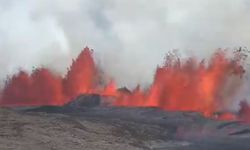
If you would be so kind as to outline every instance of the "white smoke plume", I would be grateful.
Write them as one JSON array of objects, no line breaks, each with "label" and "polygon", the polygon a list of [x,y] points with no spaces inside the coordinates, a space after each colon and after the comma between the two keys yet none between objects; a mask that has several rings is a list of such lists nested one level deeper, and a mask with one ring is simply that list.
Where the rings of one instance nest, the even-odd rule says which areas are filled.
[{"label": "white smoke plume", "polygon": [[96,58],[104,70],[113,77],[117,81],[119,85],[134,86],[138,83],[145,85],[151,82],[156,65],[161,63],[166,52],[173,49],[178,49],[183,57],[194,55],[200,57],[206,57],[214,50],[218,48],[228,48],[232,49],[241,46],[250,47],[250,2],[246,0],[211,0],[207,1],[203,0],[156,0],[152,1],[138,0],[129,1],[105,0],[36,0],[0,0],[0,68],[1,66],[0,79],[3,81],[7,75],[15,73],[20,68],[30,71],[34,67],[43,65],[49,67],[57,72],[63,73],[74,57],[86,46],[94,49]]}]

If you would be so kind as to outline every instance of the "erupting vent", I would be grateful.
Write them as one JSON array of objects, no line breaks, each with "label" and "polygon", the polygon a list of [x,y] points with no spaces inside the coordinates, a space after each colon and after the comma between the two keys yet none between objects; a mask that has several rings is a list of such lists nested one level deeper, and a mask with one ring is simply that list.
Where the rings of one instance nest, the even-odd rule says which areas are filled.
[{"label": "erupting vent", "polygon": [[214,53],[209,60],[198,61],[197,59],[193,58],[182,60],[176,56],[168,54],[163,65],[157,68],[152,85],[146,90],[141,90],[139,84],[133,91],[117,90],[115,81],[111,81],[107,84],[103,84],[101,75],[93,59],[93,51],[86,47],[72,63],[67,73],[64,77],[52,73],[49,69],[43,68],[35,69],[31,74],[21,71],[7,80],[1,96],[1,106],[48,105],[62,105],[81,94],[95,94],[109,96],[114,98],[112,105],[116,106],[143,107],[158,107],[165,110],[176,111],[194,111],[201,112],[204,116],[213,117],[215,113],[220,112],[219,119],[230,119],[228,120],[241,119],[250,122],[248,118],[250,109],[246,102],[242,102],[239,114],[235,114],[228,112],[224,112],[227,106],[232,105],[232,101],[228,100],[236,91],[240,84],[245,71],[243,65],[246,56],[242,49],[235,51],[233,55],[229,56],[226,51],[220,50]]}]

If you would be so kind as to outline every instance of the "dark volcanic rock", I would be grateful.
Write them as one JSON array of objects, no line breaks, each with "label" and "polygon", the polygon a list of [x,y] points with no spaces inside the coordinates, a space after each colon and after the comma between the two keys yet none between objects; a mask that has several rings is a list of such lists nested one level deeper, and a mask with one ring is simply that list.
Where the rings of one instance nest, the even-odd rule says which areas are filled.
[{"label": "dark volcanic rock", "polygon": [[122,87],[122,88],[117,89],[117,91],[127,94],[132,94],[130,90],[126,87]]},{"label": "dark volcanic rock", "polygon": [[65,113],[80,112],[85,110],[86,109],[101,106],[107,104],[103,101],[105,101],[105,97],[101,97],[100,95],[94,94],[89,94],[85,95],[80,95],[66,104],[62,106],[42,106],[34,108],[28,109],[26,111],[40,112],[55,113]]},{"label": "dark volcanic rock", "polygon": [[205,118],[198,113],[192,112],[169,112],[161,110],[157,108],[139,108],[107,107],[105,98],[97,95],[82,95],[69,103],[61,107],[53,106],[45,106],[37,108],[27,109],[0,109],[0,149],[5,150],[16,149],[21,150],[32,149],[41,150],[45,149],[62,150],[66,150],[70,149],[75,150],[109,149],[136,150],[163,150],[167,149],[172,150],[232,150],[236,149],[245,150],[250,150],[250,126],[237,122],[217,121]]},{"label": "dark volcanic rock", "polygon": [[63,113],[63,108],[59,106],[41,106],[39,107],[31,108],[27,108],[27,109],[23,111],[30,112],[39,112],[54,113]]},{"label": "dark volcanic rock", "polygon": [[93,94],[89,95],[81,95],[76,98],[67,104],[63,106],[66,108],[69,107],[67,108],[77,109],[81,109],[85,107],[86,108],[87,106],[87,108],[100,106],[101,104],[101,96],[96,94]]}]

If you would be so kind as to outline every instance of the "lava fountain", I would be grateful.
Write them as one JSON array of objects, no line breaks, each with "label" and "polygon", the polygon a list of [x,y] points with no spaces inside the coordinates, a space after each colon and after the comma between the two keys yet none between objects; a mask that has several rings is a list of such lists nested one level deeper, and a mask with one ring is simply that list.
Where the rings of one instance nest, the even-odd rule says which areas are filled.
[{"label": "lava fountain", "polygon": [[[86,47],[72,63],[65,76],[55,74],[50,70],[46,68],[37,68],[30,74],[24,71],[19,71],[18,73],[7,79],[6,83],[1,93],[1,97],[0,106],[29,106],[52,105],[62,105],[68,102],[75,97],[81,94],[98,94],[108,96],[112,96],[115,100],[111,102],[114,106],[137,107],[157,107],[165,110],[174,111],[193,111],[202,113],[204,116],[211,117],[216,113],[226,111],[226,107],[232,105],[228,98],[233,93],[237,93],[237,88],[243,84],[227,84],[230,83],[237,83],[242,81],[245,71],[243,67],[244,61],[246,57],[242,49],[235,51],[232,55],[228,55],[227,51],[219,50],[214,53],[210,59],[199,61],[196,58],[182,59],[177,56],[170,53],[166,56],[164,64],[157,67],[152,84],[147,90],[142,90],[139,85],[132,91],[117,89],[114,79],[105,84],[102,80],[101,74],[93,59],[93,51]],[[230,112],[221,113],[219,119],[234,119],[237,117],[247,121],[250,108],[246,102],[241,103],[240,115],[236,116]]]},{"label": "lava fountain", "polygon": [[173,55],[168,55],[163,66],[157,68],[153,82],[148,91],[141,91],[138,87],[129,95],[123,95],[115,103],[116,105],[129,106],[142,106],[146,107],[151,106],[158,107],[166,110],[179,111],[193,111],[202,112],[206,116],[210,116],[214,113],[221,110],[223,104],[227,103],[227,96],[224,89],[237,90],[234,84],[227,84],[231,79],[240,80],[245,72],[242,65],[243,56],[241,59],[240,51],[234,54],[233,58],[228,58],[226,55],[226,51],[218,50],[210,59],[207,63],[204,60],[200,62],[193,58],[188,59],[183,61],[179,58]]}]

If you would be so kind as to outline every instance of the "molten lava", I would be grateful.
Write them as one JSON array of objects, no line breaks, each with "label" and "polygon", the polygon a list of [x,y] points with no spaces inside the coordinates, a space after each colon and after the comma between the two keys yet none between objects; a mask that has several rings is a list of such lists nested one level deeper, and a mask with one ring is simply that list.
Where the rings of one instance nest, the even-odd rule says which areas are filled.
[{"label": "molten lava", "polygon": [[[200,112],[205,116],[211,117],[218,112],[224,112],[219,114],[218,118],[224,120],[235,120],[237,116],[229,112],[225,112],[225,107],[230,106],[232,102],[228,100],[228,96],[234,92],[240,84],[227,84],[230,82],[232,83],[240,81],[245,71],[242,66],[242,59],[241,50],[237,51],[230,58],[225,51],[219,50],[207,61],[198,61],[194,58],[183,60],[174,55],[167,55],[165,62],[162,66],[157,67],[152,85],[146,90],[142,90],[139,85],[133,90],[129,92],[126,88],[118,89],[113,79],[108,84],[104,84],[101,78],[101,74],[97,68],[93,58],[93,51],[86,47],[73,62],[65,76],[56,75],[46,68],[39,68],[34,70],[31,74],[21,71],[7,80],[6,84],[1,93],[1,98],[0,105],[5,106],[41,105],[62,105],[68,102],[75,97],[81,94],[89,94],[93,93],[107,96],[111,96],[116,100],[112,101],[114,106],[139,107],[158,107],[165,110],[176,111],[193,111]],[[249,107],[246,103],[242,103],[239,118],[246,120],[250,114]]]},{"label": "molten lava", "polygon": [[70,67],[66,76],[63,80],[63,85],[65,94],[71,98],[79,95],[83,93],[93,93],[98,85],[98,71],[95,65],[92,54],[93,54],[93,51],[88,48],[85,48],[80,54],[75,61],[74,59]]},{"label": "molten lava", "polygon": [[2,92],[1,105],[12,105],[16,106],[23,105],[58,105],[63,104],[64,97],[63,94],[61,81],[62,81],[61,77],[57,76],[53,74],[48,70],[43,68],[40,68],[33,71],[31,75],[23,71],[21,71],[16,75],[15,75],[7,81],[7,83],[3,91]]},{"label": "molten lava", "polygon": [[2,92],[2,96],[0,104],[10,106],[15,105],[19,106],[20,105],[63,105],[71,99],[83,93],[91,93],[95,92],[97,85],[98,81],[97,76],[98,72],[93,59],[92,55],[93,51],[86,47],[80,54],[76,60],[73,60],[72,64],[67,73],[65,77],[63,77],[53,74],[49,69],[43,68],[39,68],[33,71],[30,75],[23,71],[21,71],[8,80],[7,79],[6,84]]},{"label": "molten lava", "polygon": [[202,112],[206,116],[211,116],[215,112],[219,111],[224,106],[222,106],[227,100],[223,92],[225,88],[235,89],[234,85],[230,85],[233,87],[226,87],[226,84],[231,77],[235,76],[239,76],[239,79],[243,75],[245,71],[241,65],[240,61],[235,59],[231,59],[226,57],[226,53],[222,51],[217,51],[206,65],[204,61],[198,62],[194,59],[191,58],[183,62],[177,57],[171,56],[167,58],[165,63],[162,67],[158,67],[156,71],[153,83],[148,91],[143,92],[138,88],[132,92],[132,94],[126,96],[122,95],[120,99],[115,102],[116,105],[129,106],[150,106],[159,107],[166,110],[179,111],[193,111]]}]

